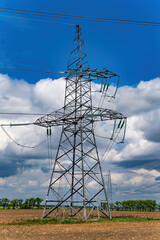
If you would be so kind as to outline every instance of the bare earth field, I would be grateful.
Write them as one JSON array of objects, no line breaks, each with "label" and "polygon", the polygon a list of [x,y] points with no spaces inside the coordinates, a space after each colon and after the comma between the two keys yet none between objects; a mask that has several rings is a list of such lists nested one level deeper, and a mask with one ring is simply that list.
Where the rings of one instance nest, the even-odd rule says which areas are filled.
[{"label": "bare earth field", "polygon": [[[57,240],[62,240],[60,239],[69,240],[75,239],[77,240],[81,239],[90,240],[109,240],[113,239],[124,240],[130,240],[134,239],[139,240],[160,240],[160,221],[150,221],[148,222],[112,222],[98,223],[72,224],[67,224],[63,225],[58,224],[42,225],[5,225],[0,225],[0,240],[19,240],[23,239],[27,240],[31,239],[36,240],[52,239]],[[32,218],[40,218],[42,214],[42,210],[0,210],[0,222],[2,223],[15,222],[26,219]],[[160,218],[160,212],[127,212],[112,212],[113,217],[132,217],[147,218]]]}]

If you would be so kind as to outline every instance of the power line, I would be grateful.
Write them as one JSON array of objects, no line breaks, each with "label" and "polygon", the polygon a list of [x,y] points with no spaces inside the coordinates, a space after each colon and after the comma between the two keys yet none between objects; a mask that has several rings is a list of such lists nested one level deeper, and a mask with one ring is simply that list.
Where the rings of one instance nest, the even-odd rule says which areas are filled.
[{"label": "power line", "polygon": [[[115,184],[117,184],[128,181],[128,180],[136,178],[137,176],[132,176],[134,177],[130,177],[124,180],[116,182],[118,183]],[[134,174],[138,174],[138,177],[141,176],[146,175],[150,176],[149,175],[148,171],[147,173],[141,173],[131,172]],[[154,170],[160,167],[160,164],[155,167],[148,170],[150,171]],[[144,164],[141,166],[145,165],[147,164]]]},{"label": "power line", "polygon": [[160,184],[160,182],[156,183],[140,188],[136,189],[135,191],[138,191],[149,188],[154,186]]},{"label": "power line", "polygon": [[127,194],[130,193],[135,193],[135,191],[137,195],[137,191],[140,192],[138,191],[143,190],[157,185],[160,184],[160,182],[157,183],[155,183],[141,188],[138,188],[132,191],[126,191],[122,192]]},{"label": "power line", "polygon": [[39,143],[33,146],[24,145],[19,143],[5,130],[3,126],[1,126],[1,127],[4,132],[12,142],[13,142],[20,147],[33,149],[45,143],[47,140],[46,138],[44,139]]},{"label": "power line", "polygon": [[[108,18],[98,17],[87,16],[77,15],[66,14],[49,12],[39,11],[28,10],[20,9],[8,8],[0,7],[0,11],[3,12],[7,12],[21,14],[32,15],[46,17],[53,17],[69,19],[85,20],[90,21],[107,22],[117,23],[130,24],[140,25],[155,26],[160,26],[160,22],[148,21],[135,20],[127,19]],[[69,23],[64,23],[67,24]]]},{"label": "power line", "polygon": [[46,73],[50,74],[48,73],[59,73],[62,74],[67,72],[61,71],[47,70],[43,70],[37,69],[39,70],[35,69],[28,69],[18,68],[4,67],[0,67],[0,70],[4,70],[15,71],[20,71],[33,72]]},{"label": "power line", "polygon": [[[145,187],[139,188],[133,191],[126,191],[122,192],[127,194],[130,193],[135,193],[135,191],[137,191],[149,188],[156,185],[160,184],[160,182],[153,184]],[[131,177],[126,179],[122,181],[119,181],[118,184],[122,182],[125,182],[131,179],[133,179],[137,177],[137,176],[133,176],[135,177]],[[149,176],[149,174],[147,173],[141,173],[140,175],[139,173],[138,177],[141,176],[145,175]],[[160,165],[158,165],[155,167],[150,169],[150,171],[154,170],[160,167]]]},{"label": "power line", "polygon": [[50,23],[58,24],[62,25],[66,25],[75,26],[75,24],[61,22],[47,21],[49,20],[35,19],[29,18],[19,17],[7,15],[0,15],[0,16],[5,17],[17,19],[28,20],[41,22]]},{"label": "power line", "polygon": [[100,136],[100,135],[95,134],[96,137],[97,135],[97,137],[109,140],[111,140],[111,137]]},{"label": "power line", "polygon": [[32,116],[36,116],[39,115],[37,116],[48,115],[45,113],[15,113],[11,112],[13,113],[9,112],[0,112],[0,115],[21,115]]},{"label": "power line", "polygon": [[16,124],[9,123],[11,124],[0,124],[1,127],[6,127],[6,126],[10,127],[14,127],[25,126],[34,125],[34,123],[14,123]]}]

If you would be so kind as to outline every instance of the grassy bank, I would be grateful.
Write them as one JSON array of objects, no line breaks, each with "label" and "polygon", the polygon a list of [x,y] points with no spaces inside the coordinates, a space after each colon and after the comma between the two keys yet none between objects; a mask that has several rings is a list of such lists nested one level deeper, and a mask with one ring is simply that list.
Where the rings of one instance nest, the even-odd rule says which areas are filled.
[{"label": "grassy bank", "polygon": [[0,223],[0,225],[35,225],[52,224],[77,224],[90,223],[101,222],[99,223],[106,222],[136,222],[153,221],[160,221],[160,218],[143,218],[125,217],[117,217],[119,218],[114,218],[110,220],[111,219],[106,218],[96,219],[90,219],[86,221],[74,219],[72,218],[62,219],[58,218],[42,219],[44,220],[38,219],[30,219],[17,222],[7,223]]}]

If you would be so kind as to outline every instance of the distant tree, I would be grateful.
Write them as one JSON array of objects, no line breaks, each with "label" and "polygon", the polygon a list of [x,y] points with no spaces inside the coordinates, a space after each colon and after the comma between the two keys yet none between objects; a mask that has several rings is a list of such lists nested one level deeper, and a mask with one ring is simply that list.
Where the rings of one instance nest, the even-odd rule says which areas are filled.
[{"label": "distant tree", "polygon": [[114,203],[110,203],[110,209],[113,210],[114,210]]},{"label": "distant tree", "polygon": [[117,211],[121,210],[122,206],[122,203],[120,201],[116,201],[115,203],[115,207]]},{"label": "distant tree", "polygon": [[7,198],[2,198],[1,201],[3,208],[4,209],[7,207],[9,207],[10,200]]},{"label": "distant tree", "polygon": [[36,198],[30,198],[29,201],[29,209],[33,209],[33,207],[34,207],[36,202],[35,199]]},{"label": "distant tree", "polygon": [[22,206],[22,208],[27,209],[29,208],[29,199],[26,199]]},{"label": "distant tree", "polygon": [[158,203],[157,205],[159,212],[160,210],[160,203]]},{"label": "distant tree", "polygon": [[10,205],[12,206],[12,209],[16,209],[14,208],[18,207],[18,199],[14,199],[10,201]]},{"label": "distant tree", "polygon": [[21,208],[22,208],[23,203],[23,199],[18,199],[18,207]]},{"label": "distant tree", "polygon": [[155,210],[157,206],[159,207],[159,211],[160,209],[160,204],[158,205],[157,204],[155,200],[128,200],[126,201],[121,201],[123,202],[117,201],[115,203],[115,208],[118,210],[132,210],[145,211],[150,210],[148,211],[153,211]]},{"label": "distant tree", "polygon": [[107,202],[105,201],[101,201],[101,206],[103,209],[107,209]]},{"label": "distant tree", "polygon": [[35,199],[35,204],[38,209],[40,208],[40,205],[43,200],[44,199],[38,197],[36,198]]},{"label": "distant tree", "polygon": [[149,211],[154,211],[156,207],[156,201],[154,200],[146,200],[146,204]]},{"label": "distant tree", "polygon": [[138,212],[139,211],[141,210],[141,204],[142,206],[141,200],[137,200],[136,203]]},{"label": "distant tree", "polygon": [[128,210],[132,211],[133,210],[135,209],[135,205],[133,200],[128,200]]},{"label": "distant tree", "polygon": [[122,211],[123,210],[129,210],[130,205],[129,207],[129,201],[123,201],[121,204]]}]

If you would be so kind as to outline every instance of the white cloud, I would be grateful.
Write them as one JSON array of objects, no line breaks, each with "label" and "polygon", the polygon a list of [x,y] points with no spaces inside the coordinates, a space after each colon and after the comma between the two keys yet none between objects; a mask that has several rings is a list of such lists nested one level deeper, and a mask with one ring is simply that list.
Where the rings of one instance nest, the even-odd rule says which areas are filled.
[{"label": "white cloud", "polygon": [[63,107],[64,100],[65,84],[64,78],[61,78],[57,80],[53,80],[49,78],[45,79],[40,80],[38,83],[37,82],[34,88],[34,102],[39,105],[40,105],[44,112],[46,113],[54,111]]},{"label": "white cloud", "polygon": [[6,182],[6,179],[2,178],[0,178],[0,186],[4,186]]},{"label": "white cloud", "polygon": [[28,186],[32,186],[30,187],[34,186],[37,186],[38,185],[38,181],[36,180],[29,180],[28,182]]},{"label": "white cloud", "polygon": [[[113,169],[113,182],[120,182],[125,181],[120,186],[126,189],[130,187],[139,186],[146,184],[150,184],[154,182],[156,177],[160,176],[158,170],[147,169],[143,165],[134,170],[138,161],[140,162],[146,160],[145,164],[149,163],[153,160],[160,160],[160,129],[159,125],[160,109],[160,77],[146,82],[141,81],[136,87],[125,86],[120,87],[115,100],[111,103],[104,101],[103,107],[116,110],[123,113],[128,119],[125,145],[114,145],[104,160],[103,171],[107,171],[109,168]],[[11,189],[20,194],[24,193],[28,196],[32,191],[38,194],[41,188],[45,191],[48,186],[48,180],[51,172],[47,172],[49,165],[47,157],[47,143],[46,143],[35,149],[20,148],[9,139],[1,129],[0,131],[0,185],[1,189]],[[65,82],[63,78],[58,79],[53,81],[51,78],[42,79],[34,85],[27,83],[23,80],[13,80],[7,75],[0,74],[0,112],[29,112],[48,113],[63,107]],[[44,128],[27,126],[29,127],[10,128],[6,128],[7,132],[19,143],[25,145],[34,146],[46,137],[46,131]],[[0,123],[34,122],[37,117],[21,116],[0,115]],[[95,133],[105,137],[111,137],[112,131],[109,122],[96,124]],[[53,128],[53,157],[55,156],[61,130],[61,128]],[[109,142],[110,141],[96,137],[101,160]],[[97,106],[100,99],[100,94],[94,93],[93,105]],[[140,176],[141,171],[148,171],[148,178],[144,175]],[[93,83],[92,86],[95,90],[99,89],[98,85]],[[134,178],[127,181],[125,179],[129,176],[135,176]],[[119,167],[121,167],[122,173],[119,172]],[[91,188],[93,182],[89,182]],[[19,169],[23,170],[21,175]],[[64,163],[67,163],[67,158]]]},{"label": "white cloud", "polygon": [[138,114],[142,114],[143,112],[147,112],[152,110],[159,109],[160,97],[160,78],[157,78],[146,82],[142,81],[136,86],[138,87],[132,87],[128,86],[120,87],[117,93],[117,96],[113,104],[118,110],[128,117],[129,116],[137,115]]}]

